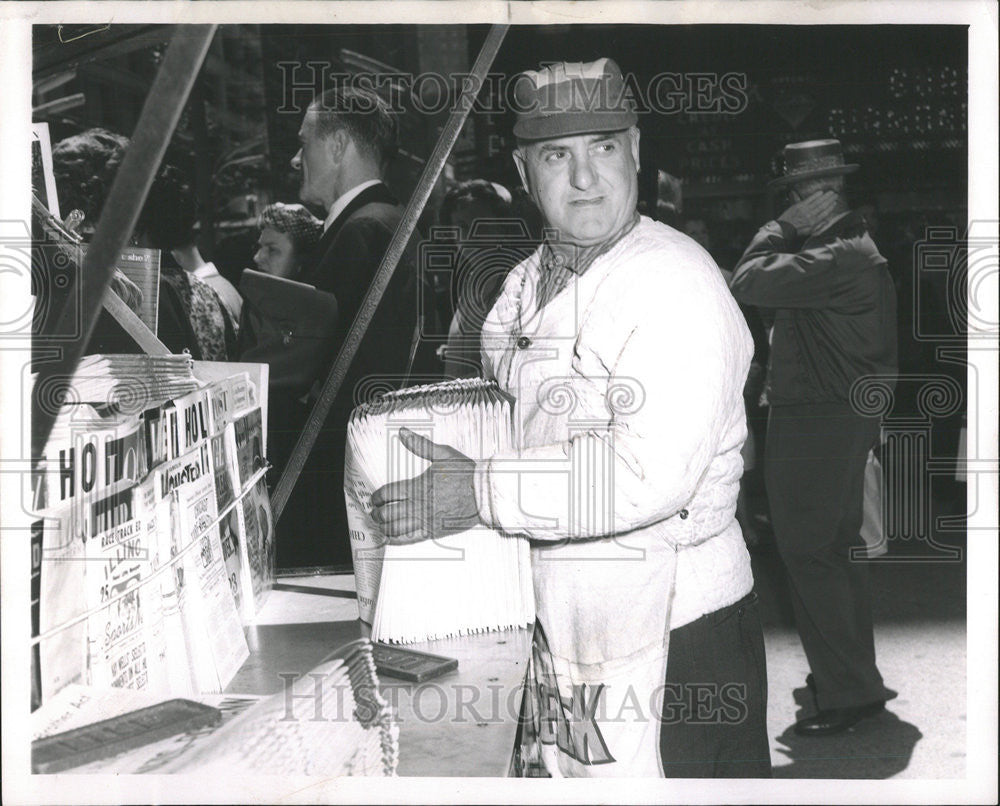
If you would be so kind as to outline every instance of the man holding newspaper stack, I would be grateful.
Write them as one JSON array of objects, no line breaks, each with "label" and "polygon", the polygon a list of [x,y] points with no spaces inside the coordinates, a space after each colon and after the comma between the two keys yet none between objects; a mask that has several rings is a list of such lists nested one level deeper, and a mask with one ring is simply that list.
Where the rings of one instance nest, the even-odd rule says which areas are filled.
[{"label": "man holding newspaper stack", "polygon": [[750,333],[712,258],[689,237],[637,213],[639,146],[637,115],[618,66],[605,58],[588,64],[558,63],[517,77],[516,163],[525,187],[541,210],[551,237],[511,272],[482,332],[484,371],[516,399],[513,451],[476,463],[452,449],[407,432],[404,443],[432,463],[424,475],[376,490],[371,502],[391,541],[410,544],[483,523],[503,533],[530,537],[537,616],[514,772],[555,776],[769,777],[765,657],[749,559],[735,516],[746,428],[742,391],[753,351]]}]

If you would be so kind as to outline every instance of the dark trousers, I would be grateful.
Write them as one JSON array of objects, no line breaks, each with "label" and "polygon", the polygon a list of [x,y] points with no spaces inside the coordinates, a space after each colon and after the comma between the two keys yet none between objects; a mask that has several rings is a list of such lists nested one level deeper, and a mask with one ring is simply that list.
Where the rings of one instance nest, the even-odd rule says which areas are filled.
[{"label": "dark trousers", "polygon": [[660,740],[661,760],[665,776],[672,778],[770,778],[771,770],[766,721],[767,703],[767,684],[765,651],[756,593],[751,593],[740,601],[671,631]]},{"label": "dark trousers", "polygon": [[875,661],[870,584],[867,559],[851,557],[851,548],[865,545],[859,533],[862,520],[863,480],[867,454],[878,439],[879,421],[859,416],[846,404],[835,403],[771,407],[765,453],[765,477],[776,544],[787,570],[797,628],[814,678],[820,710],[861,705],[888,697]]}]

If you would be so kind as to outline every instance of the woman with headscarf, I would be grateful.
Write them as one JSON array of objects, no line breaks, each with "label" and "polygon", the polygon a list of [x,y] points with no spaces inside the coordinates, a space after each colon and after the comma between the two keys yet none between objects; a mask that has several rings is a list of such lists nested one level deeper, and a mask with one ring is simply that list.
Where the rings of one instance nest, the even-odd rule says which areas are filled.
[{"label": "woman with headscarf", "polygon": [[337,306],[333,295],[298,281],[308,267],[323,231],[323,224],[302,205],[275,203],[264,208],[258,219],[260,233],[254,260],[257,271],[248,270],[243,273],[240,287],[244,297],[239,336],[239,360],[269,364],[269,458],[277,476],[286,461],[308,412],[305,398],[318,374],[329,347],[336,319]]},{"label": "woman with headscarf", "polygon": [[301,204],[272,203],[262,211],[258,220],[260,234],[253,260],[259,271],[288,279],[295,279],[302,271],[304,262],[309,259],[323,232],[323,224]]}]

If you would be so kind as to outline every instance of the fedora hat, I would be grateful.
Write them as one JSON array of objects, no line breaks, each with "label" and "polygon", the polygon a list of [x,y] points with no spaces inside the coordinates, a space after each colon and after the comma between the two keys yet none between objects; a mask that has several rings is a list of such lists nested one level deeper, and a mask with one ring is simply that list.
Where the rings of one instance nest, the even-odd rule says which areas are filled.
[{"label": "fedora hat", "polygon": [[785,165],[785,174],[769,183],[772,188],[820,177],[844,175],[854,172],[860,167],[856,164],[845,164],[841,142],[835,139],[822,139],[789,144],[784,147],[783,153]]},{"label": "fedora hat", "polygon": [[604,58],[588,63],[559,62],[542,68],[523,72],[515,79],[514,94],[516,121],[513,132],[521,140],[537,140],[579,134],[620,131],[636,124],[637,116],[635,105],[618,66],[612,59]]}]

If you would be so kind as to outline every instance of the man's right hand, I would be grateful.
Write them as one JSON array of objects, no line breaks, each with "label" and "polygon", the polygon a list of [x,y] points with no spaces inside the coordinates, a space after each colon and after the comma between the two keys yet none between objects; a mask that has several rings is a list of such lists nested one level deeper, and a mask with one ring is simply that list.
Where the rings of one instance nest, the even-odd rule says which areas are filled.
[{"label": "man's right hand", "polygon": [[808,197],[792,205],[781,214],[777,220],[785,223],[792,227],[798,236],[803,237],[810,235],[832,215],[836,207],[837,193],[831,190],[817,191]]}]

